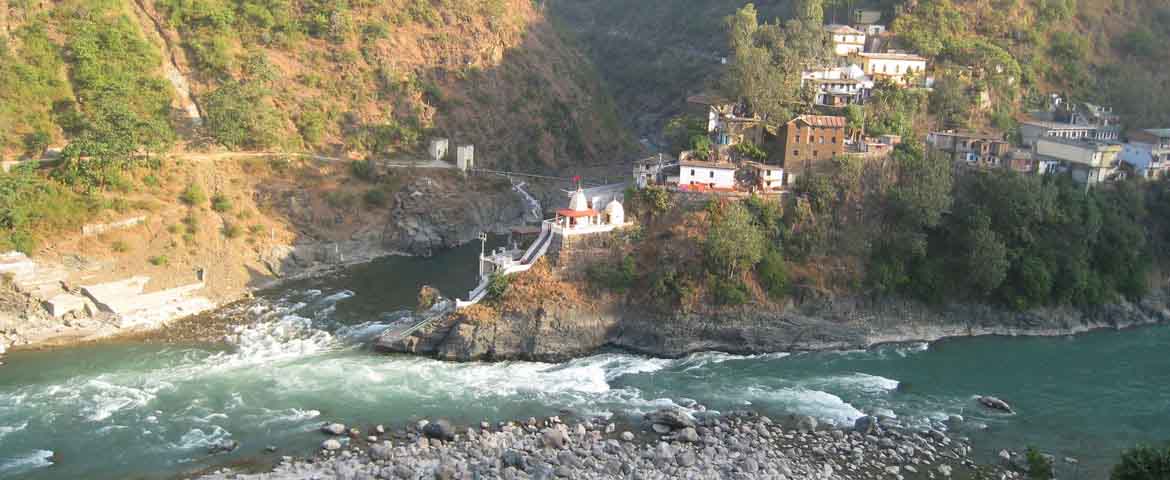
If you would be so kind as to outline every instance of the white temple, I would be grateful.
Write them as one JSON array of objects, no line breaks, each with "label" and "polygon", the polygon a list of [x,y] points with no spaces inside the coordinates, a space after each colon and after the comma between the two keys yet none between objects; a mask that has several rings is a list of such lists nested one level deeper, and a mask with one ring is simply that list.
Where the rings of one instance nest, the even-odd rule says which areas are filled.
[{"label": "white temple", "polygon": [[625,225],[623,205],[614,197],[604,208],[604,212],[600,212],[595,208],[602,198],[595,198],[592,206],[582,187],[569,194],[570,199],[568,208],[558,209],[554,218],[545,222],[552,224],[554,232],[563,235],[570,235],[607,232]]}]

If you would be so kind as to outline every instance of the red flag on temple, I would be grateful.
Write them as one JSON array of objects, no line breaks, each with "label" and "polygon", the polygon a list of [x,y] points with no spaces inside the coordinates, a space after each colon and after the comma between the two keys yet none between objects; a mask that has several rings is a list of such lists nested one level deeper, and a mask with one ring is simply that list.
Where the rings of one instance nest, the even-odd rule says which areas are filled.
[{"label": "red flag on temple", "polygon": [[579,184],[580,182],[581,178],[579,175],[573,177],[573,182]]}]

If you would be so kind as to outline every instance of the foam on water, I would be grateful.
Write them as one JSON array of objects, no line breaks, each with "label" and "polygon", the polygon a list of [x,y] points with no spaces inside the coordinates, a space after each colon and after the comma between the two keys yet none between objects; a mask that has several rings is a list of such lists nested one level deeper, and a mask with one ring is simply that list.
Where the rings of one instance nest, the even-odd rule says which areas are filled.
[{"label": "foam on water", "polygon": [[788,353],[780,352],[776,353],[745,355],[739,355],[713,351],[693,353],[681,359],[676,361],[678,366],[683,367],[684,370],[692,370],[704,368],[711,365],[715,365],[730,361],[769,360],[781,359],[791,355]]},{"label": "foam on water", "polygon": [[48,450],[34,450],[34,451],[11,457],[5,456],[0,457],[0,473],[7,474],[15,474],[24,472],[53,465],[54,463],[51,459],[55,452]]},{"label": "foam on water", "polygon": [[841,389],[852,392],[871,395],[884,394],[896,390],[900,383],[896,380],[858,372],[845,375],[837,375],[811,379],[800,383],[804,385],[820,389]]},{"label": "foam on water", "polygon": [[24,420],[24,422],[18,425],[0,425],[0,441],[8,434],[24,430],[28,426],[28,422]]},{"label": "foam on water", "polygon": [[799,388],[772,388],[760,386],[750,386],[745,389],[743,397],[755,404],[763,403],[773,407],[780,407],[784,411],[812,416],[833,424],[847,425],[865,414],[838,396],[824,391]]},{"label": "foam on water", "polygon": [[175,443],[171,445],[173,448],[182,449],[204,448],[217,443],[222,440],[230,437],[230,433],[218,425],[207,428],[193,428],[186,433]]}]

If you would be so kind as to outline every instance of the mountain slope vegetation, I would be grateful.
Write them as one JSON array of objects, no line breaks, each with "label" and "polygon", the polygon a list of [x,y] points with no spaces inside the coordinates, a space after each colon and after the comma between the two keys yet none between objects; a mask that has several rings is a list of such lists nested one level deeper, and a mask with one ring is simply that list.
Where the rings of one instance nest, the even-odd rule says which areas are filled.
[{"label": "mountain slope vegetation", "polygon": [[[575,49],[564,43],[539,6],[521,0],[401,0],[382,2],[367,0],[66,0],[57,2],[5,2],[7,23],[0,33],[0,151],[6,159],[37,155],[46,146],[78,143],[72,158],[103,158],[111,169],[133,153],[222,146],[229,149],[314,151],[356,157],[415,156],[430,136],[446,136],[458,143],[476,143],[481,165],[553,171],[570,165],[607,163],[627,152],[631,144],[619,128],[614,107],[600,89],[590,65]],[[182,90],[189,90],[204,121],[201,126],[183,117]]]},{"label": "mountain slope vegetation", "polygon": [[[967,94],[962,115],[941,119],[956,126],[1012,128],[1011,118],[1021,111],[1044,106],[1048,93],[1061,93],[1072,99],[1113,105],[1128,127],[1143,128],[1170,125],[1170,100],[1154,93],[1164,91],[1170,78],[1166,49],[1157,47],[1170,41],[1170,6],[1157,0],[913,0],[909,1],[779,0],[754,2],[760,22],[782,24],[819,5],[825,23],[846,23],[855,7],[882,10],[882,22],[899,35],[897,46],[930,56],[939,80],[953,77],[956,90]],[[657,136],[672,117],[684,112],[686,95],[716,88],[723,74],[722,58],[732,56],[725,19],[750,2],[742,0],[692,0],[655,4],[625,0],[558,0],[550,9],[577,37],[596,64],[606,86],[620,104],[639,107],[625,112],[627,121],[643,136]]]}]

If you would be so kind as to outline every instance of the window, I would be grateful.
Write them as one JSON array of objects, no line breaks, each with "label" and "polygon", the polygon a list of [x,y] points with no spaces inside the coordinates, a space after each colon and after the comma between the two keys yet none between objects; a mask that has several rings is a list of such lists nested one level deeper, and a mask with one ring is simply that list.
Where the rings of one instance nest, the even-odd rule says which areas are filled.
[{"label": "window", "polygon": [[824,144],[825,142],[825,138],[824,136],[820,136],[818,139],[818,143],[820,144]]},{"label": "window", "polygon": [[831,139],[831,143],[834,144],[838,143],[837,142],[837,138],[836,137],[832,137]]},{"label": "window", "polygon": [[793,156],[795,157],[799,157],[799,150],[793,150]]},{"label": "window", "polygon": [[709,178],[714,178],[715,174],[714,176],[715,172],[714,171],[710,171],[709,174]]},{"label": "window", "polygon": [[694,169],[691,169],[690,171],[690,175],[693,176],[695,176],[696,173]]}]

